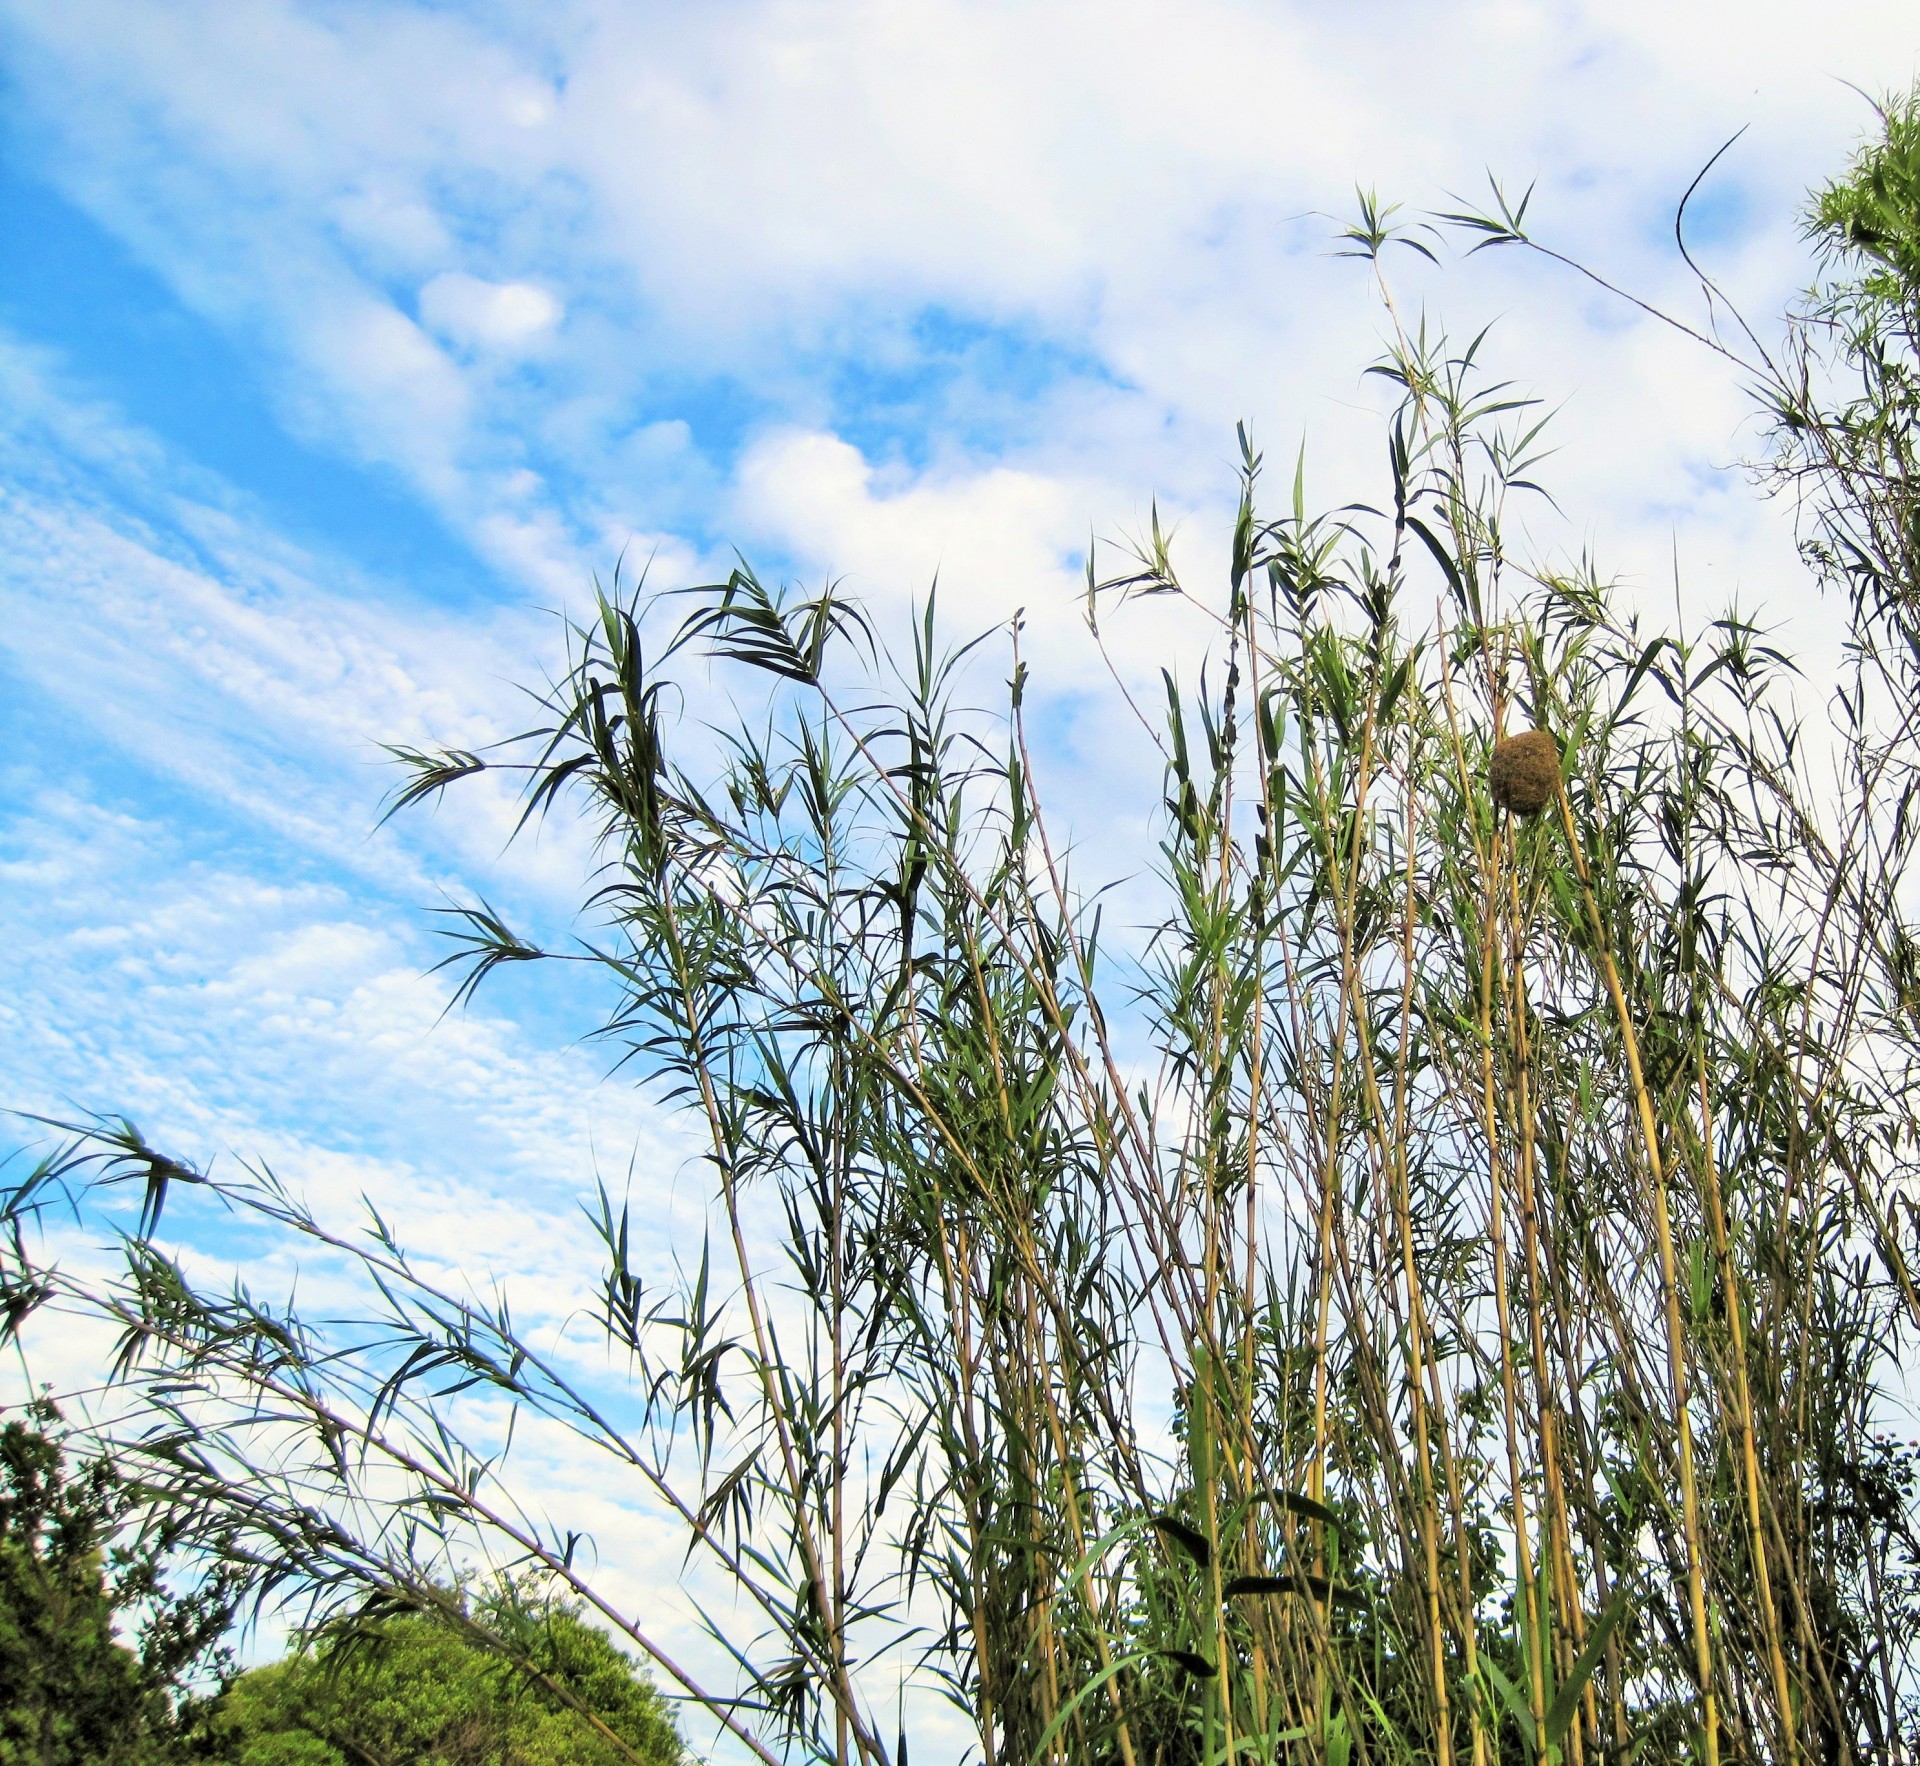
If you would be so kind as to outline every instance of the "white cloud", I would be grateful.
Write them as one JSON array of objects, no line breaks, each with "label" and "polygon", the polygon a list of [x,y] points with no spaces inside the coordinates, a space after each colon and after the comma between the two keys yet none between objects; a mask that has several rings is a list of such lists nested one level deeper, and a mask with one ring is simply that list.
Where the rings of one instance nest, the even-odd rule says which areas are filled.
[{"label": "white cloud", "polygon": [[[739,3],[698,14],[585,0],[487,20],[390,4],[328,12],[260,0],[165,19],[117,0],[38,9],[10,3],[22,103],[51,142],[58,177],[206,311],[264,341],[309,431],[401,469],[502,569],[546,588],[613,527],[656,531],[690,475],[624,475],[614,466],[624,434],[682,416],[643,395],[655,377],[718,374],[743,381],[773,427],[832,428],[833,377],[866,368],[882,335],[928,308],[1078,352],[1107,384],[1001,412],[1022,435],[1020,469],[1100,491],[1096,525],[1152,488],[1192,498],[1221,481],[1235,416],[1274,439],[1334,426],[1378,326],[1348,268],[1320,261],[1327,224],[1295,216],[1346,207],[1356,177],[1418,204],[1476,184],[1488,164],[1519,185],[1542,173],[1539,224],[1664,299],[1687,302],[1689,283],[1662,242],[1667,209],[1709,151],[1742,123],[1754,126],[1721,171],[1759,224],[1719,258],[1762,319],[1801,274],[1791,212],[1804,183],[1840,157],[1866,114],[1844,83],[1900,84],[1915,65],[1908,8],[1866,0],[1826,9],[1746,8],[1736,32],[1709,0],[1667,6],[1257,7],[1225,1],[1021,6]],[[1541,333],[1548,394],[1577,379],[1610,385],[1638,327],[1535,267],[1458,280],[1441,301],[1519,309]],[[496,488],[540,448],[546,512],[499,519]],[[509,391],[498,370],[532,350],[545,379]],[[994,468],[992,436],[954,439]],[[407,296],[453,359],[398,310]]]},{"label": "white cloud", "polygon": [[1062,607],[1069,602],[1086,536],[1080,517],[1085,492],[1053,476],[1004,467],[951,474],[882,474],[854,447],[829,432],[779,432],[763,438],[742,458],[735,484],[739,520],[812,569],[846,575],[851,584],[893,595],[922,593],[938,575],[970,624],[1005,620],[1030,600]]},{"label": "white cloud", "polygon": [[467,348],[520,352],[538,343],[557,327],[564,311],[559,300],[545,289],[526,282],[492,283],[457,271],[433,277],[420,291],[420,315],[429,327]]}]

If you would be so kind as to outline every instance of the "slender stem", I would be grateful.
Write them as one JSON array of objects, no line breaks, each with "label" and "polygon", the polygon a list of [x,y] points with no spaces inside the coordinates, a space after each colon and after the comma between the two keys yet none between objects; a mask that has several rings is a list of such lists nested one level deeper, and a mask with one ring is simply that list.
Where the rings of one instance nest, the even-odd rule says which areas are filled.
[{"label": "slender stem", "polygon": [[1664,1164],[1652,1097],[1643,1072],[1638,1040],[1564,782],[1557,792],[1560,815],[1593,931],[1597,958],[1619,1028],[1646,1159],[1656,1233],[1681,1486],[1689,1601],[1707,1766],[1717,1766],[1720,1748],[1719,1721],[1705,1588],[1705,1558],[1696,1482],[1684,1326]]}]

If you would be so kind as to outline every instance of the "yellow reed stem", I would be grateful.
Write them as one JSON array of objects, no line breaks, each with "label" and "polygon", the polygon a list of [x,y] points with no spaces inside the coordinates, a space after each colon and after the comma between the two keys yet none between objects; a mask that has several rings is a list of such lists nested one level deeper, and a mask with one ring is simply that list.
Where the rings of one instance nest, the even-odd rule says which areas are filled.
[{"label": "yellow reed stem", "polygon": [[1765,1620],[1770,1675],[1773,1681],[1784,1760],[1790,1763],[1800,1756],[1788,1670],[1779,1632],[1778,1610],[1773,1596],[1761,1502],[1761,1490],[1747,1362],[1742,1301],[1733,1264],[1713,1143],[1713,1120],[1706,1071],[1702,1061],[1697,1074],[1702,1116],[1702,1151],[1714,1251],[1726,1307],[1735,1380],[1736,1414],[1749,1536],[1760,1603]]},{"label": "yellow reed stem", "polygon": [[1536,1729],[1545,1724],[1545,1667],[1542,1659],[1529,1527],[1518,1440],[1519,1402],[1513,1359],[1496,1078],[1493,1057],[1493,1018],[1502,842],[1496,837],[1491,849],[1485,901],[1479,1033],[1482,1056],[1483,1101],[1489,1160],[1489,1228],[1500,1351],[1501,1380],[1517,1572],[1521,1587],[1530,1670],[1530,1702]]},{"label": "yellow reed stem", "polygon": [[1509,832],[1507,851],[1511,978],[1509,998],[1515,1053],[1515,1110],[1519,1143],[1516,1173],[1523,1249],[1528,1279],[1527,1311],[1546,1499],[1544,1556],[1551,1561],[1555,1586],[1553,1621],[1562,1631],[1555,1654],[1556,1674],[1565,1674],[1584,1640],[1585,1628],[1572,1549],[1543,1308],[1546,1290],[1539,1245],[1533,1056],[1516,859]]},{"label": "yellow reed stem", "polygon": [[1663,1295],[1670,1379],[1672,1383],[1679,1448],[1683,1520],[1688,1558],[1688,1581],[1697,1675],[1700,1687],[1707,1766],[1719,1766],[1718,1706],[1712,1678],[1712,1653],[1705,1594],[1704,1555],[1694,1461],[1685,1342],[1668,1195],[1656,1117],[1641,1060],[1639,1046],[1564,782],[1557,791],[1562,821],[1593,930],[1601,973],[1619,1024],[1649,1170]]}]

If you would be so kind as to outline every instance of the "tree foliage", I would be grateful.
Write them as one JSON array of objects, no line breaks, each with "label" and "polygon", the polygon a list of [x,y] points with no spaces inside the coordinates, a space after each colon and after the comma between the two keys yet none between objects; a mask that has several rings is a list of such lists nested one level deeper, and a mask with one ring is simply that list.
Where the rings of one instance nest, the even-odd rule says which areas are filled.
[{"label": "tree foliage", "polygon": [[[283,1660],[241,1675],[204,1722],[208,1755],[225,1766],[388,1766],[427,1759],[449,1766],[621,1766],[634,1759],[651,1766],[676,1766],[683,1756],[678,1736],[660,1696],[606,1638],[565,1602],[539,1601],[507,1583],[471,1601],[452,1594],[436,1610],[355,1616],[324,1629]],[[469,1622],[516,1645],[511,1658],[477,1641]]]},{"label": "tree foliage", "polygon": [[0,1425],[0,1766],[144,1766],[176,1756],[184,1737],[183,1708],[196,1675],[221,1670],[220,1641],[231,1619],[233,1589],[219,1573],[176,1595],[163,1578],[172,1543],[164,1514],[155,1526],[144,1497],[104,1456],[69,1469],[57,1432],[58,1414],[43,1403],[29,1420]]}]

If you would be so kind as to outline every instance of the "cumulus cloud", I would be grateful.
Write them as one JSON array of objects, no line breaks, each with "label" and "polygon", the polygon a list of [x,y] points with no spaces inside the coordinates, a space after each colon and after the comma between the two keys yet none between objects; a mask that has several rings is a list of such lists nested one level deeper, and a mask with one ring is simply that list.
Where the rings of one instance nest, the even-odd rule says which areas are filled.
[{"label": "cumulus cloud", "polygon": [[945,577],[948,597],[981,625],[1005,619],[1030,601],[1051,611],[1070,602],[1086,537],[1080,520],[1084,498],[1059,477],[1007,467],[943,474],[880,472],[857,448],[830,432],[781,431],[762,438],[743,456],[735,481],[738,517],[748,530],[771,539],[781,554],[886,594],[923,593],[936,577]]},{"label": "cumulus cloud", "polygon": [[537,344],[559,325],[563,312],[561,301],[546,289],[524,282],[491,283],[462,272],[446,272],[424,285],[419,296],[421,317],[431,329],[468,348],[520,352]]}]

